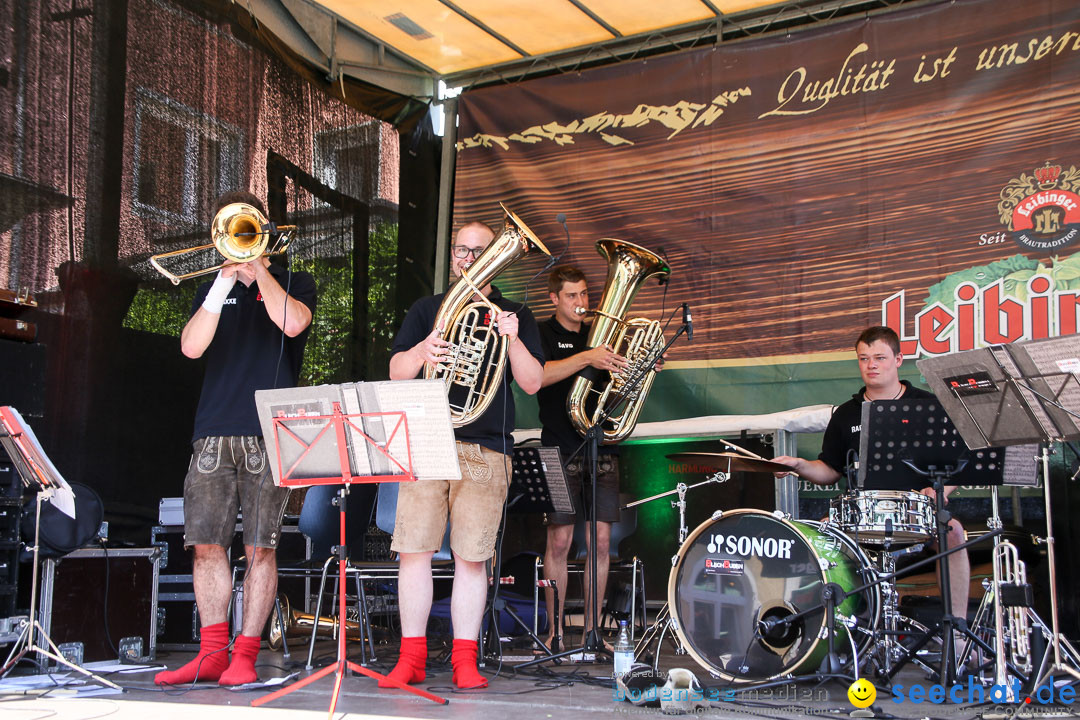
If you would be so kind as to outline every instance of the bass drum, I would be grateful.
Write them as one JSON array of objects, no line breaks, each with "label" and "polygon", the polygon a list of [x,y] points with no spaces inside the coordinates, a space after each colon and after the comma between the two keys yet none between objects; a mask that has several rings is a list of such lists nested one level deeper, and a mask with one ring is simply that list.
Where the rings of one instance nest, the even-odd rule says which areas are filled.
[{"label": "bass drum", "polygon": [[[753,510],[735,510],[718,514],[695,529],[679,551],[669,578],[668,600],[676,631],[686,649],[702,667],[731,682],[755,682],[817,670],[827,651],[824,608],[789,624],[778,624],[762,636],[760,622],[769,619],[779,620],[820,603],[823,585],[834,582],[848,593],[876,575],[865,553],[848,537],[833,527],[812,521],[790,521],[777,514]],[[880,604],[876,586],[859,594],[847,596],[836,611],[842,616],[855,619],[857,626],[872,630],[878,622]],[[850,658],[852,647],[846,625],[836,622],[835,650]],[[860,656],[872,640],[871,634],[857,631],[852,634]]]}]

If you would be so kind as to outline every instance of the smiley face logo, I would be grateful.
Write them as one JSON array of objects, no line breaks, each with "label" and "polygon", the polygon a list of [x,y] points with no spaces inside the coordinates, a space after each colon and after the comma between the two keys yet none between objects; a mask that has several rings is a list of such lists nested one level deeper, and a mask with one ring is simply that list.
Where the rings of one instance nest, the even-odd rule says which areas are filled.
[{"label": "smiley face logo", "polygon": [[876,699],[876,689],[872,683],[865,679],[859,679],[850,685],[848,691],[848,698],[852,705],[857,708],[866,708],[873,704]]}]

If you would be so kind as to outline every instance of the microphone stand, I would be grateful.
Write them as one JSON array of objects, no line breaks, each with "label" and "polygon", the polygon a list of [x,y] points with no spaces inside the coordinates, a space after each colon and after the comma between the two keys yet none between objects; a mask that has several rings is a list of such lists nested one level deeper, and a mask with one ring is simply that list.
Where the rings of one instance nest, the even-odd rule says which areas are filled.
[{"label": "microphone stand", "polygon": [[[589,540],[590,544],[587,562],[592,594],[597,595],[597,568],[598,564],[596,514],[598,462],[598,452],[603,436],[603,425],[619,407],[631,398],[635,389],[639,387],[658,361],[688,328],[685,322],[664,346],[650,355],[625,382],[623,388],[608,409],[602,412],[585,434],[583,444],[570,457],[584,451],[584,461],[589,469],[589,480],[592,490]],[[591,626],[584,636],[581,647],[545,656],[516,666],[522,668],[580,653],[592,652],[613,655],[603,644],[598,632],[598,609],[600,598],[594,597],[591,602],[586,598],[587,611]]]}]

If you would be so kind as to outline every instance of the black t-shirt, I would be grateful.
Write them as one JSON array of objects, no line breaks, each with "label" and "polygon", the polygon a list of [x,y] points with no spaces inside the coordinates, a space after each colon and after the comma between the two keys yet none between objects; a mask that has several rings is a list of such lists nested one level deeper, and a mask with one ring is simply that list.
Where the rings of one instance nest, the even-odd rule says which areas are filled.
[{"label": "black t-shirt", "polygon": [[[208,436],[262,436],[254,398],[255,390],[296,386],[310,326],[294,338],[287,337],[270,318],[265,308],[257,281],[248,286],[237,280],[225,301],[214,337],[206,351],[207,365],[195,422],[193,441]],[[270,273],[290,296],[305,305],[314,313],[316,305],[316,283],[308,272],[292,272],[271,264]],[[209,281],[198,287],[191,311],[192,316],[199,309],[214,281]]]},{"label": "black t-shirt", "polygon": [[[495,396],[486,411],[472,423],[455,429],[455,436],[459,441],[477,444],[497,452],[512,453],[513,443],[512,433],[515,423],[515,406],[513,392],[506,392],[513,377],[509,358],[506,363],[504,381],[499,383]],[[437,313],[445,294],[440,294],[419,299],[412,305],[392,343],[392,354],[407,351],[427,337],[433,330]],[[517,314],[519,323],[518,339],[525,347],[542,365],[544,361],[537,324],[531,311],[524,305],[504,298],[498,288],[493,286],[488,299],[500,308]],[[483,320],[485,327],[491,323],[490,313],[486,313]]]},{"label": "black t-shirt", "polygon": [[[541,441],[544,446],[558,446],[564,462],[582,445],[582,437],[574,427],[567,411],[567,398],[579,372],[549,386],[541,388],[537,394],[540,421],[542,426]],[[590,326],[583,323],[580,331],[568,330],[559,323],[553,314],[549,319],[541,323],[539,328],[544,357],[548,361],[562,360],[589,349],[587,342]],[[612,454],[616,452],[616,446],[601,446],[601,453]],[[606,382],[609,376],[605,372],[601,380]]]},{"label": "black t-shirt", "polygon": [[[847,401],[836,408],[827,426],[818,459],[844,476],[849,462],[849,449],[853,460],[858,455],[860,439],[862,406],[866,389],[864,386]],[[905,388],[902,398],[918,399],[935,397],[932,393],[912,386],[907,380],[901,380]],[[895,487],[885,479],[879,479],[874,484],[875,489],[920,489],[928,484],[915,488],[903,487]]]}]

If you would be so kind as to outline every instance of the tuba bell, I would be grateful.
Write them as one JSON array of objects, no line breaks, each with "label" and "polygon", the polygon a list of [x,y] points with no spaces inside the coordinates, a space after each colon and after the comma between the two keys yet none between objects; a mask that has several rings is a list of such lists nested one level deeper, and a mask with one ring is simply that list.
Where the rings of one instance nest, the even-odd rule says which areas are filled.
[{"label": "tuba bell", "polygon": [[441,337],[449,344],[443,357],[437,365],[424,364],[424,379],[443,379],[447,386],[452,423],[458,428],[476,420],[489,406],[502,382],[509,345],[507,338],[498,334],[493,324],[484,327],[484,314],[490,310],[493,316],[502,310],[479,291],[515,261],[532,250],[537,250],[550,257],[551,253],[517,216],[500,203],[505,215],[502,229],[445,295],[436,315],[435,328],[442,328]]},{"label": "tuba bell", "polygon": [[[603,292],[587,341],[589,349],[607,344],[626,358],[628,365],[625,370],[611,374],[609,379],[600,386],[598,372],[583,372],[576,378],[567,399],[567,411],[576,430],[583,435],[605,412],[617,410],[619,405],[625,403],[621,411],[612,413],[603,426],[603,444],[618,443],[632,432],[656,374],[655,368],[643,366],[654,363],[656,350],[664,341],[661,323],[643,318],[623,319],[635,295],[646,280],[657,275],[663,281],[670,273],[667,263],[655,253],[629,242],[613,239],[601,239],[596,245],[598,252],[608,260],[608,272]],[[646,376],[635,390],[628,390],[627,381],[643,372]]]},{"label": "tuba bell", "polygon": [[[264,255],[284,252],[291,242],[297,226],[272,226],[259,209],[247,203],[238,202],[226,205],[217,212],[211,224],[211,237],[213,243],[152,255],[150,259],[151,265],[175,285],[186,279],[203,275],[219,270],[225,263],[200,270],[178,275],[166,269],[159,261],[164,258],[175,257],[214,248],[227,260],[240,264],[252,261]],[[266,252],[270,237],[275,232],[279,233],[276,243],[270,251]]]}]

